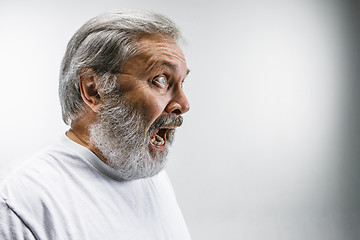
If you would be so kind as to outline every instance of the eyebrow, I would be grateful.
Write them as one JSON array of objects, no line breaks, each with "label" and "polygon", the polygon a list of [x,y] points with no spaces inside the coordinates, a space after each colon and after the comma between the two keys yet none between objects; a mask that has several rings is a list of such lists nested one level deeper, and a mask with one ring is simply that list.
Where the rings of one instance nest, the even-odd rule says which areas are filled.
[{"label": "eyebrow", "polygon": [[[160,68],[165,67],[170,68],[172,71],[176,71],[177,67],[178,69],[177,65],[174,64],[168,61],[162,61],[160,64]],[[151,71],[155,66],[158,62],[155,61],[155,62],[150,63],[146,70],[147,71]],[[190,72],[190,71],[188,68],[187,70],[186,77]]]}]

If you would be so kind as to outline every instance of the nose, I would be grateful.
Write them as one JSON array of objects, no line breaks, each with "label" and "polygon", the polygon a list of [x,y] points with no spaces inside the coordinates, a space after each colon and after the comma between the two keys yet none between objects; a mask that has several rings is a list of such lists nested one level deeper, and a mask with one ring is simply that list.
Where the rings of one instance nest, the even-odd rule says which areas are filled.
[{"label": "nose", "polygon": [[171,100],[165,109],[167,113],[173,113],[177,115],[181,115],[189,111],[190,109],[190,105],[188,101],[182,88],[179,88],[179,89],[173,92],[172,94],[172,98]]}]

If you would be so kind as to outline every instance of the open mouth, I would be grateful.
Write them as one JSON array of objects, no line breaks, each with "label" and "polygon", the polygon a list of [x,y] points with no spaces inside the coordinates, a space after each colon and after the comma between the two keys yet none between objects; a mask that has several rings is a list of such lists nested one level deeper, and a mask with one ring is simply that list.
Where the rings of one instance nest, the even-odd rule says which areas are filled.
[{"label": "open mouth", "polygon": [[165,149],[166,145],[166,133],[168,132],[169,128],[159,128],[161,129],[156,130],[151,139],[150,140],[151,145],[152,145],[157,148],[162,150]]}]

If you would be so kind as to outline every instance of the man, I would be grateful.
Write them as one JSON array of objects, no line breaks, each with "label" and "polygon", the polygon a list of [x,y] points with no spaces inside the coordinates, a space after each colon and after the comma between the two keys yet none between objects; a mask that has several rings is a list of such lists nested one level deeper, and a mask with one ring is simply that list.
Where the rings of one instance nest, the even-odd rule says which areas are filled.
[{"label": "man", "polygon": [[162,170],[166,161],[168,146],[172,143],[175,129],[182,124],[182,114],[189,110],[189,104],[181,87],[189,71],[183,54],[177,43],[181,38],[180,32],[172,21],[161,15],[144,11],[116,11],[101,15],[87,22],[80,28],[69,42],[62,64],[59,85],[59,92],[63,118],[70,128],[60,141],[34,157],[8,176],[3,182],[0,188],[0,239],[183,239],[191,239],[188,232],[166,173]]}]

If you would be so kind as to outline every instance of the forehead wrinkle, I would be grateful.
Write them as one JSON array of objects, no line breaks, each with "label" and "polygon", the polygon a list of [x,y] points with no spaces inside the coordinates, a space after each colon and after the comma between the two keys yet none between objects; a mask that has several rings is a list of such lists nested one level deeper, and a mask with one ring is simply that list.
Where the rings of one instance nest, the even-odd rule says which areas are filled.
[{"label": "forehead wrinkle", "polygon": [[149,66],[153,62],[168,62],[169,64],[176,65],[171,62],[177,61],[182,62],[186,62],[185,57],[181,51],[177,51],[176,49],[172,49],[166,46],[164,47],[159,47],[155,45],[156,46],[150,47],[146,47],[142,49],[142,55],[146,57],[147,58],[147,62],[149,62]]},{"label": "forehead wrinkle", "polygon": [[171,69],[172,70],[177,70],[178,68],[178,64],[183,63],[186,65],[186,61],[185,58],[181,52],[180,53],[174,50],[175,51],[169,51],[169,49],[165,47],[164,46],[164,50],[158,49],[147,49],[149,50],[143,52],[147,59],[146,61],[147,65],[146,69],[149,70],[155,67],[158,63],[160,67],[167,67]]},{"label": "forehead wrinkle", "polygon": [[[151,57],[148,61],[146,68],[146,72],[150,73],[152,71],[158,71],[156,70],[164,71],[165,69],[169,69],[174,72],[178,69],[177,65],[166,60],[162,59],[158,60],[159,59],[151,59]],[[156,69],[157,68],[159,69]]]},{"label": "forehead wrinkle", "polygon": [[[162,71],[169,69],[174,72],[178,70],[180,63],[186,63],[185,57],[179,46],[174,42],[162,38],[159,40],[153,41],[153,39],[145,39],[147,38],[141,40],[139,44],[140,50],[140,55],[144,60],[144,74],[151,74],[151,72]],[[190,71],[187,69],[186,76]]]},{"label": "forehead wrinkle", "polygon": [[182,61],[185,61],[185,57],[181,49],[177,44],[173,43],[164,42],[160,41],[162,42],[151,42],[151,45],[149,44],[140,43],[140,49],[141,53],[148,56],[149,58],[154,57],[159,57],[164,56]]}]

